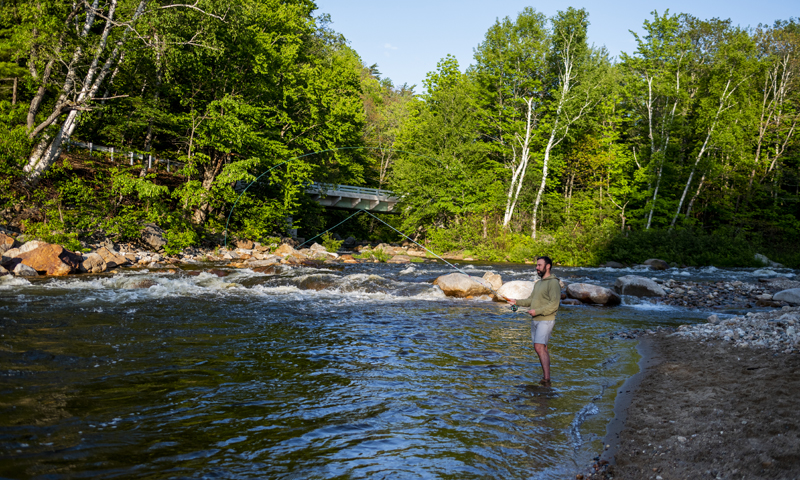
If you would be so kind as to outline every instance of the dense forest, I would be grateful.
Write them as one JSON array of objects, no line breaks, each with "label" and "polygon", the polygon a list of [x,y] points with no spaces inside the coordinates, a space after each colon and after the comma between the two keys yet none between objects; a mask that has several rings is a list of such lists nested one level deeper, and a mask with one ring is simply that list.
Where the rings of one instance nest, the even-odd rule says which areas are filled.
[{"label": "dense forest", "polygon": [[[755,266],[754,252],[794,266],[800,265],[800,146],[797,133],[800,98],[800,24],[794,19],[746,28],[718,18],[704,20],[685,14],[653,12],[635,37],[636,49],[611,59],[600,39],[588,39],[589,11],[570,8],[549,18],[529,7],[513,18],[498,19],[475,49],[473,63],[463,68],[448,54],[419,86],[398,86],[358,56],[311,0],[244,0],[236,3],[207,0],[178,5],[159,0],[0,1],[0,225],[77,248],[103,237],[122,242],[138,239],[143,225],[152,222],[165,230],[171,251],[221,242],[229,216],[228,236],[256,240],[285,235],[289,217],[302,237],[310,237],[340,222],[349,212],[326,210],[303,193],[312,181],[393,189],[404,197],[396,213],[383,219],[432,248],[487,260],[524,261],[547,252],[563,265],[597,264],[608,259],[636,263],[653,256],[688,265]],[[340,236],[397,241],[399,236],[364,214],[334,230]],[[114,147],[114,153],[89,152],[74,141]],[[269,172],[244,192],[231,213],[241,187]],[[168,163],[147,162],[152,155]]]}]

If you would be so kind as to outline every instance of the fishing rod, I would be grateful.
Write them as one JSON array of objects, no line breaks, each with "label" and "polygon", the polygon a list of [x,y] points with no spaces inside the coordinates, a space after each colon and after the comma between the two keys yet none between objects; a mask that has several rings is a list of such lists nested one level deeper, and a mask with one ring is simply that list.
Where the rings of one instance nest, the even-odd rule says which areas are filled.
[{"label": "fishing rod", "polygon": [[[442,261],[449,266],[461,273],[469,277],[470,275],[446,260],[431,250],[417,242],[407,235],[365,209],[359,209],[359,210],[334,226],[315,236],[299,245],[302,246],[319,237],[339,226],[361,213],[366,213],[372,217],[385,225],[408,240]],[[500,294],[487,281],[485,286],[495,294],[499,298],[506,301],[509,299]],[[514,313],[518,310],[518,306],[512,303],[511,309]]]}]

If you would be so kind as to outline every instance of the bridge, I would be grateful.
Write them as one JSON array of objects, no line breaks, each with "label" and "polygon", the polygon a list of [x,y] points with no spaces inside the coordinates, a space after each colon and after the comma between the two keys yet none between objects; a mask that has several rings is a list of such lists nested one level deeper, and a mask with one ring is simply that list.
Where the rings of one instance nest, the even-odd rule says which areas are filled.
[{"label": "bridge", "polygon": [[[395,192],[388,190],[324,183],[316,183],[306,188],[306,192],[318,203],[329,208],[357,210],[362,209],[374,212],[393,213],[400,213],[393,210],[400,197]],[[129,161],[130,166],[139,161],[147,162],[148,169],[153,168],[154,163],[166,163],[168,173],[173,166],[180,168],[185,164],[181,162],[158,158],[149,153],[139,153],[98,145],[92,143],[69,139],[66,143],[67,149],[74,146],[88,150],[90,157],[94,151],[110,154],[110,158],[113,162],[116,154],[123,161]],[[247,186],[246,182],[238,181],[233,188],[237,193],[241,193]]]},{"label": "bridge", "polygon": [[395,192],[388,190],[334,184],[316,183],[306,188],[306,192],[318,203],[328,208],[347,209],[362,209],[375,212],[392,213],[400,213],[393,210],[400,198]]}]

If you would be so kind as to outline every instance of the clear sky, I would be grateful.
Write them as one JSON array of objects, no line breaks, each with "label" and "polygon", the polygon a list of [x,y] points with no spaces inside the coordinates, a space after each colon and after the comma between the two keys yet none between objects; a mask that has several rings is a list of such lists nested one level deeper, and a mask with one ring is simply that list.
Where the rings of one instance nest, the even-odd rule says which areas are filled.
[{"label": "clear sky", "polygon": [[613,57],[621,52],[631,53],[636,48],[630,30],[640,33],[643,21],[652,17],[651,12],[656,9],[661,15],[667,8],[672,13],[688,13],[703,19],[718,18],[731,19],[735,25],[756,27],[759,23],[771,24],[776,20],[800,16],[800,9],[795,1],[756,0],[700,1],[676,0],[672,1],[598,0],[536,2],[515,0],[478,1],[474,0],[407,0],[403,1],[359,0],[317,0],[318,13],[329,13],[333,22],[332,28],[345,36],[367,65],[377,63],[382,76],[391,78],[395,85],[417,84],[415,91],[422,92],[422,82],[427,72],[434,70],[438,61],[448,54],[454,54],[463,70],[473,62],[473,50],[483,39],[486,31],[498,18],[515,17],[527,5],[549,16],[570,6],[587,9],[589,13],[589,42],[598,45],[605,45]]}]

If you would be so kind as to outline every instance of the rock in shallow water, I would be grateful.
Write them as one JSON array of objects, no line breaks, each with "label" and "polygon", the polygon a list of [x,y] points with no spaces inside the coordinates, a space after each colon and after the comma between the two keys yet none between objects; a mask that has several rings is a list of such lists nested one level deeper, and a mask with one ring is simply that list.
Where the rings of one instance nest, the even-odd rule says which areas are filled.
[{"label": "rock in shallow water", "polygon": [[784,301],[791,304],[800,305],[800,288],[790,289],[781,291],[775,294],[772,299],[776,301]]},{"label": "rock in shallow water", "polygon": [[535,282],[531,281],[511,281],[503,284],[497,291],[498,295],[510,299],[527,299],[531,295]]},{"label": "rock in shallow water", "polygon": [[483,278],[469,276],[461,273],[453,273],[448,275],[440,276],[432,283],[437,286],[448,296],[461,298],[492,294],[490,286]]},{"label": "rock in shallow water", "polygon": [[575,283],[567,285],[566,289],[568,297],[582,301],[584,303],[590,303],[613,306],[621,304],[621,297],[611,290],[606,288],[595,285],[583,283]]},{"label": "rock in shallow water", "polygon": [[48,275],[63,276],[77,270],[82,262],[82,258],[74,253],[69,251],[58,245],[38,242],[38,246],[17,256],[15,259],[39,272],[43,272]]},{"label": "rock in shallow water", "polygon": [[654,281],[644,277],[633,275],[627,275],[617,278],[614,286],[614,290],[621,295],[630,295],[640,297],[658,297],[666,295],[666,291]]}]

